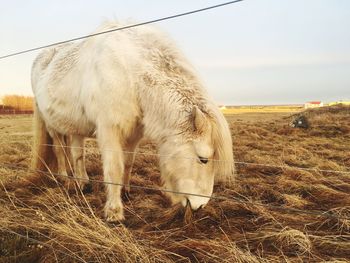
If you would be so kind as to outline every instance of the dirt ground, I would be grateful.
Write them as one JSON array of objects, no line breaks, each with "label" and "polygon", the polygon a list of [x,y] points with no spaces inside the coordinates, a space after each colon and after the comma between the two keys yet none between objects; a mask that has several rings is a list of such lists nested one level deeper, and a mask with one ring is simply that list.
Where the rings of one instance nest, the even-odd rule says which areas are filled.
[{"label": "dirt ground", "polygon": [[[304,112],[310,123],[310,129],[290,128],[289,123],[297,113],[252,113],[232,114],[226,116],[231,128],[236,165],[236,178],[233,186],[216,185],[214,195],[226,199],[212,199],[205,208],[193,213],[187,209],[172,205],[160,190],[132,188],[129,199],[124,198],[126,221],[119,225],[105,223],[102,214],[105,197],[103,184],[91,182],[87,190],[80,192],[73,186],[56,182],[48,175],[35,173],[29,170],[32,133],[30,116],[0,116],[0,262],[205,262],[350,262],[350,107],[334,107]],[[161,188],[157,158],[155,145],[145,140],[141,146],[135,162],[131,185]],[[100,156],[92,139],[87,144],[87,170],[92,180],[102,180]]]}]

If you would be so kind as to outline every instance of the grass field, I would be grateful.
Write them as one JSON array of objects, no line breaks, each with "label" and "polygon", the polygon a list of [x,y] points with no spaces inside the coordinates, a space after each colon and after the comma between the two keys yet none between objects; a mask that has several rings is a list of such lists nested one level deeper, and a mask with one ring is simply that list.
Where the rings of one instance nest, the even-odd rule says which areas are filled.
[{"label": "grass field", "polygon": [[304,109],[302,105],[256,105],[254,106],[235,106],[228,108],[222,108],[221,110],[224,114],[229,115],[239,114],[250,113],[274,113],[272,114],[281,113],[285,113],[289,114],[293,112],[299,112],[303,110]]},{"label": "grass field", "polygon": [[[126,219],[123,225],[109,224],[102,219],[102,211],[105,198],[104,186],[94,181],[83,194],[73,186],[54,181],[50,176],[35,174],[29,170],[32,133],[30,116],[0,116],[0,262],[200,262],[350,262],[350,107],[332,107],[304,112],[312,126],[308,129],[295,129],[288,126],[296,111],[270,112],[263,111],[237,112],[226,116],[230,124],[233,138],[233,147],[236,164],[236,180],[234,186],[216,185],[214,195],[228,198],[224,200],[211,200],[205,208],[193,213],[178,206],[172,206],[161,191],[132,188],[130,198],[124,200]],[[151,142],[144,141],[141,146],[133,168],[132,185],[160,187],[157,156],[147,153],[155,153],[156,146]],[[91,179],[102,180],[100,156],[92,139],[87,142],[87,170]],[[314,210],[320,211],[318,215],[306,213]],[[321,213],[329,213],[334,217],[324,217]]]}]

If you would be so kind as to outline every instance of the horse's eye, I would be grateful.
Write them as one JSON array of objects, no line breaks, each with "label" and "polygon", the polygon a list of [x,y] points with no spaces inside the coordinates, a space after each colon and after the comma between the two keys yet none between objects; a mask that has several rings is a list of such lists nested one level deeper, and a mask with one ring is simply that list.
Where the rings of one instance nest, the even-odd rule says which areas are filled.
[{"label": "horse's eye", "polygon": [[201,163],[206,164],[208,162],[208,158],[202,157],[198,156],[200,157],[198,157]]}]

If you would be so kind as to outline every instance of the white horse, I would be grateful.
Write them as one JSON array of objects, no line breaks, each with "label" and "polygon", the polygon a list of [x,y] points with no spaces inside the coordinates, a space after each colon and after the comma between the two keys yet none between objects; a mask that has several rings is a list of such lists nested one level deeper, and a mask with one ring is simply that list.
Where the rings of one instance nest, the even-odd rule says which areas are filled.
[{"label": "white horse", "polygon": [[[190,63],[185,58],[168,37],[153,27],[143,26],[89,38],[79,43],[61,45],[47,49],[40,53],[32,65],[32,86],[36,103],[35,116],[36,128],[33,162],[34,169],[50,168],[53,162],[57,163],[59,173],[66,174],[65,153],[62,147],[53,147],[54,156],[50,156],[50,143],[65,145],[64,136],[71,138],[74,175],[88,180],[84,162],[84,138],[95,135],[102,155],[104,180],[115,184],[107,184],[107,197],[105,207],[105,215],[108,221],[116,221],[124,219],[120,184],[129,185],[131,166],[135,156],[122,151],[134,152],[141,138],[146,136],[157,143],[160,162],[161,177],[167,190],[211,196],[213,191],[214,181],[225,181],[233,179],[234,171],[231,134],[226,120],[215,104],[208,96]],[[179,202],[185,206],[189,203],[193,211],[207,204],[209,198],[205,197],[173,193],[169,196],[173,202]],[[98,32],[121,26],[115,23],[105,23]]]}]

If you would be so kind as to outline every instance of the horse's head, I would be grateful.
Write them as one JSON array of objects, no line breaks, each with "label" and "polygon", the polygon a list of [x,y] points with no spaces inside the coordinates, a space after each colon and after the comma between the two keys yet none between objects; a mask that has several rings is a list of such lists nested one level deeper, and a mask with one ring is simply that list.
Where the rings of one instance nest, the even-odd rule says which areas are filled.
[{"label": "horse's head", "polygon": [[[187,194],[168,193],[174,203],[180,203],[185,206],[189,203],[193,211],[208,204],[209,198],[204,196],[211,196],[213,191],[215,173],[218,173],[217,164],[217,160],[212,160],[221,157],[217,152],[218,148],[216,144],[215,136],[217,128],[212,120],[205,114],[195,106],[192,112],[191,119],[185,133],[168,138],[160,148],[160,161],[161,175],[164,182],[164,187],[169,190],[176,192],[189,193]],[[232,151],[231,136],[229,136],[229,143],[231,151],[231,160],[232,158]],[[226,130],[228,129],[226,122]],[[229,171],[232,173],[232,169]]]}]

